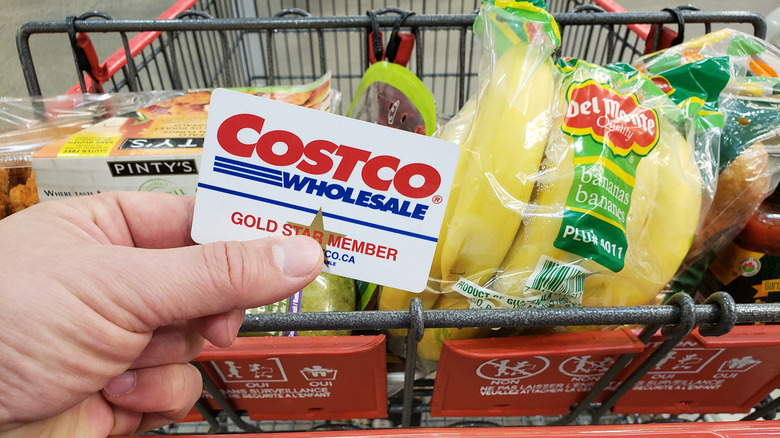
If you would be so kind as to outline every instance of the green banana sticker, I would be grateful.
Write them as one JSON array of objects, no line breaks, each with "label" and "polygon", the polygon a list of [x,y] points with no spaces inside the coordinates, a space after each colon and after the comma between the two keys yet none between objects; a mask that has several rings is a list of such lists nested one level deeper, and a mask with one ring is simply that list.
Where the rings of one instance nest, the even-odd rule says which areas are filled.
[{"label": "green banana sticker", "polygon": [[636,95],[619,93],[613,87],[603,85],[591,79],[580,82],[574,82],[569,86],[566,96],[566,112],[561,128],[572,140],[575,170],[574,180],[567,199],[559,232],[553,246],[595,261],[615,272],[622,270],[627,249],[626,226],[631,197],[635,183],[636,171],[640,159],[652,151],[659,139],[659,116],[655,110],[641,105]]}]

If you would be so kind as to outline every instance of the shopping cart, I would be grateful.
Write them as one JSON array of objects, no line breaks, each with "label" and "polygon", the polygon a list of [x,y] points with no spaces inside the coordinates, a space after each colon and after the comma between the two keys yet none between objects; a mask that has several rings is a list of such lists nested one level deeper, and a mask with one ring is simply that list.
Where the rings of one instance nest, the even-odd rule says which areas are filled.
[{"label": "shopping cart", "polygon": [[[312,410],[313,421],[275,424],[247,419],[246,412],[235,408],[219,384],[219,369],[204,369],[224,359],[204,357],[200,363],[208,396],[198,407],[197,423],[175,425],[165,433],[185,433],[202,424],[208,432],[238,431],[268,431],[275,427],[298,431],[331,428],[411,427],[576,424],[601,421],[619,423],[685,420],[675,415],[610,414],[627,393],[697,329],[699,334],[716,336],[732,332],[735,324],[780,323],[780,304],[736,304],[727,296],[717,295],[709,302],[697,306],[685,295],[678,295],[668,305],[618,308],[511,310],[424,310],[417,299],[407,311],[248,315],[242,332],[351,329],[371,337],[386,329],[408,328],[406,362],[402,374],[402,390],[388,399],[385,419],[346,422],[325,420]],[[416,36],[409,66],[434,94],[441,115],[452,116],[476,89],[479,53],[471,32],[477,2],[392,3],[388,2],[328,2],[260,2],[229,0],[182,0],[157,20],[115,20],[103,15],[90,14],[62,21],[25,23],[17,33],[17,43],[29,94],[40,95],[40,83],[28,40],[38,34],[61,34],[72,41],[79,82],[70,92],[235,87],[306,83],[331,70],[333,88],[343,93],[342,104],[335,112],[344,113],[369,62],[369,33],[377,26],[387,38],[395,26]],[[645,328],[633,335],[641,345],[657,344],[645,354],[629,349],[615,355],[606,370],[574,405],[562,407],[568,414],[506,417],[494,416],[453,418],[431,416],[431,397],[437,380],[416,378],[416,348],[424,328],[449,327],[541,327],[573,325],[637,325]],[[573,56],[599,63],[630,60],[658,46],[662,39],[649,41],[652,25],[700,25],[748,23],[759,38],[767,31],[761,15],[744,12],[704,12],[683,8],[663,12],[627,13],[608,0],[589,2],[571,0],[550,3],[565,42],[556,56]],[[103,62],[98,61],[89,41],[99,36],[118,39],[122,47]],[[780,403],[769,398],[744,419],[769,418]],[[365,10],[376,10],[375,18],[366,14]],[[325,379],[326,368],[318,369]]]},{"label": "shopping cart", "polygon": [[[373,24],[365,9],[376,8],[378,25],[387,39],[396,24],[403,18],[403,29],[417,36],[409,67],[433,93],[441,114],[447,116],[454,114],[475,89],[479,55],[471,30],[478,2],[400,2],[387,11],[388,2],[342,2],[279,2],[279,9],[271,9],[274,2],[242,2],[226,0],[182,0],[161,16],[176,20],[108,20],[105,15],[85,14],[82,18],[53,22],[31,22],[22,26],[17,35],[18,48],[29,95],[41,95],[41,89],[29,39],[36,34],[62,34],[71,38],[79,83],[68,91],[101,90],[106,92],[169,89],[213,88],[223,86],[251,87],[312,81],[331,70],[333,87],[344,94],[338,112],[344,114],[369,61],[367,38]],[[551,11],[561,11],[554,16],[561,27],[563,45],[556,55],[577,57],[601,64],[617,61],[630,61],[648,50],[659,48],[657,41],[647,41],[651,26],[665,23],[699,25],[749,23],[758,37],[765,35],[767,27],[759,14],[744,12],[704,12],[686,9],[649,13],[626,13],[613,1],[560,0],[551,2]],[[114,38],[121,48],[101,63],[94,54],[90,38]],[[417,13],[404,18],[403,10]],[[141,32],[132,39],[127,35],[134,32]]]}]

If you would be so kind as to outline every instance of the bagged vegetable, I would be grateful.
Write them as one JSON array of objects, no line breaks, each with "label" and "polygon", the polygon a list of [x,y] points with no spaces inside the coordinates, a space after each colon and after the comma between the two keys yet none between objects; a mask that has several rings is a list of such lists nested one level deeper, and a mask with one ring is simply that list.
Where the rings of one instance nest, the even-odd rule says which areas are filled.
[{"label": "bagged vegetable", "polygon": [[[762,78],[759,82],[746,78],[741,82],[735,81],[729,85],[721,101],[721,105],[726,115],[724,131],[721,142],[720,165],[717,191],[711,208],[687,257],[682,270],[671,286],[673,291],[685,291],[695,295],[698,300],[703,300],[711,293],[718,290],[711,279],[712,275],[708,273],[708,266],[717,259],[722,259],[718,264],[723,265],[723,253],[732,251],[733,241],[746,226],[765,200],[778,186],[780,159],[780,128],[777,123],[780,118],[780,80]],[[728,285],[731,281],[721,281],[719,288]],[[721,275],[722,280],[728,277]]]},{"label": "bagged vegetable", "polygon": [[[323,272],[319,274],[314,281],[288,298],[272,304],[247,310],[247,314],[278,313],[319,312],[352,311],[356,310],[356,300],[357,294],[354,280]],[[266,336],[343,336],[352,334],[350,330],[323,330],[321,331],[299,331],[256,333],[242,333],[242,337],[255,335]]]},{"label": "bagged vegetable", "polygon": [[645,56],[633,64],[643,66],[643,71],[647,71],[649,76],[680,65],[707,58],[729,56],[731,77],[737,79],[748,76],[769,77],[777,77],[780,72],[780,49],[752,35],[735,30],[726,28],[685,42],[679,45]]},{"label": "bagged vegetable", "polygon": [[[711,203],[705,211],[700,228],[680,271],[671,286],[672,292],[685,291],[693,293],[710,262],[738,234],[761,203],[777,185],[776,156],[772,132],[780,115],[777,111],[778,101],[771,97],[780,92],[776,76],[780,70],[780,51],[756,37],[729,29],[724,29],[637,60],[634,65],[648,74],[668,80],[670,91],[686,86],[674,77],[668,77],[668,71],[710,62],[709,73],[721,75],[712,63],[716,61],[727,66],[730,80],[720,93],[716,110],[724,114],[723,123],[710,125],[722,129],[715,153],[717,188]],[[707,101],[708,117],[697,119],[697,128],[701,128],[701,120],[712,121],[715,114],[711,102]],[[700,81],[701,86],[709,86],[721,80]],[[697,141],[704,130],[698,130]]]},{"label": "bagged vegetable", "polygon": [[[712,206],[692,247],[688,260],[696,261],[709,251],[717,252],[724,242],[732,240],[745,224],[752,214],[777,185],[780,138],[777,122],[780,118],[780,99],[769,96],[756,96],[746,90],[751,89],[752,82],[736,82],[731,84],[721,100],[721,106],[726,114],[720,148],[717,192]],[[734,91],[748,95],[734,95]],[[780,85],[780,80],[774,79],[775,84]]]}]

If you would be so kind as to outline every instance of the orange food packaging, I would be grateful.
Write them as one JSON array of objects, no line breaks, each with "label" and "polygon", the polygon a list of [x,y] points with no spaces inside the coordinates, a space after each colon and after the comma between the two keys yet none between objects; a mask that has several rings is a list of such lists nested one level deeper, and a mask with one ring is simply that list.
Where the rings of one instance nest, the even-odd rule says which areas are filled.
[{"label": "orange food packaging", "polygon": [[[193,90],[172,98],[97,123],[71,136],[49,144],[35,152],[32,161],[40,201],[95,194],[107,191],[151,191],[185,195],[195,194],[212,90]],[[234,90],[320,110],[330,111],[333,93],[330,87],[330,75],[326,74],[317,81],[302,86],[263,88],[243,88]]]},{"label": "orange food packaging", "polygon": [[0,97],[0,219],[17,212],[39,202],[38,192],[34,173],[32,169],[32,156],[39,149],[51,143],[65,139],[82,130],[111,117],[121,114],[181,95],[181,91],[146,91],[148,92],[103,94],[65,95],[42,97]]}]

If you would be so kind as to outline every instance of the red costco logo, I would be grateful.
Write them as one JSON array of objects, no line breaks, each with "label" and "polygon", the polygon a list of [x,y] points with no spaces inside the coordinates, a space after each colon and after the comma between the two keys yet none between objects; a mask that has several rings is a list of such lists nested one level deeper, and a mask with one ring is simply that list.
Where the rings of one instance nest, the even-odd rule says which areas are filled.
[{"label": "red costco logo", "polygon": [[652,109],[641,106],[633,94],[621,95],[591,80],[579,83],[574,83],[567,92],[568,105],[562,128],[567,134],[581,136],[590,135],[595,141],[606,145],[618,156],[627,156],[631,151],[641,156],[647,155],[658,142],[658,114]]},{"label": "red costco logo", "polygon": [[[229,154],[240,157],[249,158],[255,155],[267,164],[280,167],[291,166],[309,175],[324,175],[332,172],[331,179],[347,182],[354,173],[359,173],[362,180],[367,186],[375,190],[388,191],[391,185],[403,196],[416,199],[425,198],[435,193],[441,185],[441,174],[432,166],[425,163],[413,163],[403,164],[398,157],[386,155],[373,155],[371,151],[336,143],[323,139],[316,139],[306,143],[296,133],[280,129],[268,129],[265,118],[252,114],[235,114],[223,121],[217,130],[217,141],[223,150]],[[239,133],[245,130],[254,131],[256,138],[247,143],[241,140]],[[412,182],[421,179],[422,184]]]}]

